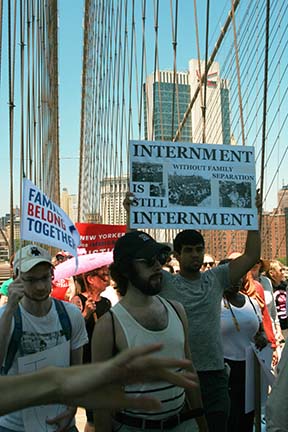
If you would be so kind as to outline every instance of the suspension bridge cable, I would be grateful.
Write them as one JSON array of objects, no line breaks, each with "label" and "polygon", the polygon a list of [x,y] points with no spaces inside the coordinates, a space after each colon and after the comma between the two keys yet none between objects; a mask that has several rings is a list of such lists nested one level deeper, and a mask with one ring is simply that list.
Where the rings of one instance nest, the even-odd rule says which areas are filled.
[{"label": "suspension bridge cable", "polygon": [[245,144],[244,121],[243,116],[242,100],[241,91],[241,83],[240,74],[239,57],[238,53],[237,36],[235,18],[235,13],[234,9],[233,0],[231,0],[232,21],[233,32],[234,38],[235,56],[236,64],[237,75],[238,89],[239,105],[240,117],[242,136],[242,145],[246,145]]},{"label": "suspension bridge cable", "polygon": [[172,0],[170,0],[170,11],[171,19],[172,37],[173,59],[173,81],[172,102],[172,112],[171,133],[171,139],[173,139],[174,132],[175,106],[175,99],[177,80],[177,41],[178,19],[178,0],[176,0],[175,9],[175,24],[174,22],[173,15],[173,11]]}]

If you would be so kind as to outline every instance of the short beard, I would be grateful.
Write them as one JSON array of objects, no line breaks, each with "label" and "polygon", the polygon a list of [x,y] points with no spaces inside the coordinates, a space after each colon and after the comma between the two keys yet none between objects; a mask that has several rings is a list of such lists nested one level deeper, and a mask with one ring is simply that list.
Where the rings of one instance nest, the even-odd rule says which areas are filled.
[{"label": "short beard", "polygon": [[141,277],[140,279],[137,273],[136,273],[134,269],[132,269],[129,275],[129,279],[133,286],[139,290],[139,291],[148,296],[153,296],[159,294],[162,288],[161,283],[162,282],[153,283],[153,277],[150,277],[148,280],[144,281]]},{"label": "short beard", "polygon": [[200,264],[196,266],[191,267],[193,266],[189,265],[191,266],[184,266],[182,270],[183,271],[186,273],[190,274],[194,274],[200,272],[200,270],[202,266],[202,264]]}]

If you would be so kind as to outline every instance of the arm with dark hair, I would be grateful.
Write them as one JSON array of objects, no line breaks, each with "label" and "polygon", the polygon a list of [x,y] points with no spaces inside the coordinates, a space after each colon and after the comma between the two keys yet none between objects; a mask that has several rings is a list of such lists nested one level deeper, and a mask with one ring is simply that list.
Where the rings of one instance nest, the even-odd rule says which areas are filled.
[{"label": "arm with dark hair", "polygon": [[127,408],[150,410],[159,409],[160,405],[156,399],[143,397],[133,398],[126,395],[123,390],[123,384],[141,382],[152,382],[160,379],[187,388],[195,387],[194,376],[188,373],[173,373],[170,368],[187,368],[191,363],[179,360],[164,358],[156,358],[149,355],[161,349],[161,344],[153,345],[126,350],[109,361],[81,366],[75,366],[68,368],[49,367],[30,374],[15,376],[0,376],[0,415],[2,415],[31,406],[58,403],[85,407],[91,409],[100,408],[113,410]]},{"label": "arm with dark hair", "polygon": [[[260,260],[261,246],[261,239],[259,230],[248,230],[244,254],[229,263],[231,284],[234,284],[256,264]],[[260,214],[261,206],[261,201],[260,192],[261,191],[257,190],[256,197],[256,206],[258,210],[258,215]]]}]

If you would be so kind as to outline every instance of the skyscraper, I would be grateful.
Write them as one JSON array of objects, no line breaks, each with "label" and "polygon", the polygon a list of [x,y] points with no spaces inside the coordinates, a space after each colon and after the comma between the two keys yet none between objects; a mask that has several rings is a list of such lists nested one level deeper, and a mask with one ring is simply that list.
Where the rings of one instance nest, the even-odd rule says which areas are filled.
[{"label": "skyscraper", "polygon": [[[186,110],[190,100],[190,86],[188,80],[189,76],[187,72],[177,72],[174,83],[174,73],[171,71],[159,71],[154,77],[154,74],[148,76],[144,85],[144,108],[145,130],[145,139],[150,140],[160,140],[171,141]],[[189,119],[183,129],[181,137],[181,141],[191,141],[191,119]]]},{"label": "skyscraper", "polygon": [[[176,72],[175,77],[173,71],[160,71],[154,74],[148,76],[144,85],[144,103],[145,139],[150,140],[172,140],[189,104],[198,88],[201,77],[205,69],[205,63],[201,60],[200,65],[197,59],[191,59],[189,62],[189,68],[187,72]],[[205,142],[217,144],[230,144],[230,117],[229,94],[229,84],[227,80],[220,78],[220,68],[218,62],[213,62],[207,76],[206,99],[206,110]],[[203,142],[203,114],[204,94],[203,86],[182,129],[179,141]]]}]

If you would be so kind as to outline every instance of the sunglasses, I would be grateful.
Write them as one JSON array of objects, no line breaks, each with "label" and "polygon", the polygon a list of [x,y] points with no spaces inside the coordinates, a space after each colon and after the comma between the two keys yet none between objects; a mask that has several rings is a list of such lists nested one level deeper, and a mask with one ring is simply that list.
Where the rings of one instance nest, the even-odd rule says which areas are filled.
[{"label": "sunglasses", "polygon": [[157,260],[159,262],[161,266],[165,264],[169,255],[170,254],[166,252],[162,252],[156,256],[145,258],[136,259],[133,261],[143,263],[148,267],[152,267],[156,264]]},{"label": "sunglasses", "polygon": [[213,262],[207,262],[203,263],[203,267],[205,268],[209,265],[211,267],[215,265],[215,264],[214,260]]}]

